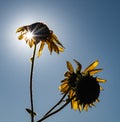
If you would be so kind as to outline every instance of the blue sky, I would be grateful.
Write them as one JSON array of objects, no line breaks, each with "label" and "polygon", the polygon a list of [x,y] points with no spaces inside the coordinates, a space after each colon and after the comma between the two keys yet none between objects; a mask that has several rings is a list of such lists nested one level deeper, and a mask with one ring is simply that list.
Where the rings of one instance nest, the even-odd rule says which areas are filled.
[{"label": "blue sky", "polygon": [[50,56],[47,48],[44,49],[41,57],[36,59],[35,63],[34,82],[34,91],[35,109],[39,115],[35,118],[37,120],[51,107],[59,100],[61,96],[58,87],[60,85],[60,81],[64,78],[64,73],[67,69],[66,68],[66,61],[68,60],[75,66],[73,59],[75,59],[82,63],[83,69],[95,60],[98,59],[100,63],[98,68],[104,68],[103,72],[96,75],[102,78],[107,79],[107,83],[101,85],[104,89],[100,95],[100,103],[97,103],[96,106],[91,109],[87,112],[83,112],[79,113],[78,111],[71,110],[70,105],[60,112],[52,117],[46,120],[46,122],[71,122],[76,121],[83,122],[107,122],[120,121],[119,111],[120,107],[119,105],[120,101],[119,90],[120,83],[119,79],[120,55],[119,57],[120,47],[120,0],[59,0],[61,1],[53,0],[9,0],[11,1],[4,0],[0,0],[0,25],[1,29],[0,34],[0,58],[1,56],[0,65],[0,122],[25,122],[30,121],[30,117],[25,110],[25,108],[30,106],[29,99],[29,83],[30,63],[29,59],[34,51],[27,46],[24,41],[18,41],[17,36],[15,32],[18,27],[40,21],[46,23],[50,29],[52,29],[62,43],[66,47],[65,52],[58,55],[54,53]]}]

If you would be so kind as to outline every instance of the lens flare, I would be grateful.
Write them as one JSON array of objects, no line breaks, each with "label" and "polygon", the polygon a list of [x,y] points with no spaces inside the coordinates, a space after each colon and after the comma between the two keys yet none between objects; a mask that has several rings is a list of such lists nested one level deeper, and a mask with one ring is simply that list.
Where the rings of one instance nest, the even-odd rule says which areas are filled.
[{"label": "lens flare", "polygon": [[31,40],[33,37],[33,32],[28,31],[25,36],[27,39]]}]

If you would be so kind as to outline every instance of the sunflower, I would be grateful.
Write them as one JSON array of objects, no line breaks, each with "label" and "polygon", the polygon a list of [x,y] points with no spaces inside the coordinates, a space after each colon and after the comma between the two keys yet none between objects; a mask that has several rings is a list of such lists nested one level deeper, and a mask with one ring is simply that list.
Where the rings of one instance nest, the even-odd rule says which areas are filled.
[{"label": "sunflower", "polygon": [[61,52],[65,51],[64,50],[64,47],[60,42],[57,37],[53,32],[53,31],[48,28],[46,24],[39,22],[35,22],[37,23],[33,23],[33,24],[20,27],[16,30],[16,33],[20,33],[20,35],[18,37],[19,40],[23,40],[22,39],[26,41],[26,43],[29,45],[30,49],[33,45],[41,43],[40,44],[39,50],[38,52],[38,56],[40,56],[44,47],[45,44],[49,45],[48,46],[48,48],[50,52],[50,55],[53,51],[56,52],[58,55],[60,51]]},{"label": "sunflower", "polygon": [[99,61],[97,60],[95,61],[90,65],[83,71],[81,71],[82,67],[80,63],[78,61],[74,60],[77,65],[77,67],[75,71],[72,65],[69,61],[66,62],[68,70],[64,75],[65,77],[65,79],[60,82],[63,83],[59,86],[59,90],[64,94],[68,93],[68,97],[69,101],[71,98],[71,108],[75,110],[79,110],[80,111],[85,110],[87,111],[89,106],[90,107],[95,106],[95,102],[99,102],[99,99],[100,91],[104,89],[99,85],[99,83],[103,83],[107,81],[104,79],[99,78],[92,76],[95,74],[103,70],[101,69],[96,69],[96,68],[99,63]]}]

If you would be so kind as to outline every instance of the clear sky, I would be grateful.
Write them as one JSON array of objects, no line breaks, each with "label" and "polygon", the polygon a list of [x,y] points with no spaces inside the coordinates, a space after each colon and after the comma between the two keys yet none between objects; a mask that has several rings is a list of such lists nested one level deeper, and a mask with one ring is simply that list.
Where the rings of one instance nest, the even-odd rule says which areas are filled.
[{"label": "clear sky", "polygon": [[18,41],[17,36],[15,32],[18,27],[40,21],[46,23],[50,29],[52,29],[62,43],[66,47],[65,52],[58,55],[54,53],[50,56],[47,48],[44,49],[41,57],[36,59],[35,63],[34,82],[33,86],[34,88],[34,93],[35,109],[38,113],[37,120],[51,107],[62,97],[58,89],[61,80],[64,79],[64,73],[67,69],[66,68],[66,61],[68,60],[75,66],[73,59],[75,59],[82,63],[83,69],[95,60],[98,59],[100,63],[98,68],[104,68],[103,72],[96,75],[101,78],[107,79],[107,82],[101,85],[104,89],[100,95],[100,103],[96,103],[96,107],[91,108],[88,112],[82,112],[71,110],[70,105],[69,105],[63,110],[57,114],[46,120],[46,122],[88,122],[116,122],[120,121],[119,105],[120,103],[120,81],[119,74],[120,62],[120,0],[18,0],[1,0],[0,3],[0,60],[0,122],[29,122],[30,118],[28,114],[25,110],[25,108],[30,106],[29,99],[29,87],[30,59],[33,50],[26,45],[24,41]]}]

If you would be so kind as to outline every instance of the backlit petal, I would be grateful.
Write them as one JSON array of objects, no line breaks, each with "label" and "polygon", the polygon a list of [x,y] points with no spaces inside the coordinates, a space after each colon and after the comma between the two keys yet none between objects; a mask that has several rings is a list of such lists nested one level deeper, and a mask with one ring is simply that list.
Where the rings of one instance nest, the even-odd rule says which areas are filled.
[{"label": "backlit petal", "polygon": [[42,53],[43,48],[44,48],[45,43],[46,42],[42,41],[38,52],[38,56],[39,58]]},{"label": "backlit petal", "polygon": [[53,41],[59,45],[64,48],[64,47],[60,42],[55,34],[52,34]]},{"label": "backlit petal", "polygon": [[48,47],[48,50],[51,50],[50,43],[47,39],[46,42],[46,43]]},{"label": "backlit petal", "polygon": [[24,25],[23,27],[19,27],[16,31],[16,33],[24,31]]},{"label": "backlit petal", "polygon": [[83,72],[84,73],[86,73],[96,68],[99,63],[99,61],[97,60],[95,61],[86,68]]},{"label": "backlit petal", "polygon": [[53,42],[53,47],[54,53],[55,51],[58,55],[59,54],[59,50],[57,45],[54,43]]},{"label": "backlit petal", "polygon": [[96,102],[100,102],[100,100],[98,99],[96,99]]},{"label": "backlit petal", "polygon": [[70,72],[73,73],[74,71],[72,64],[68,61],[65,63],[67,63],[67,67]]},{"label": "backlit petal", "polygon": [[[29,46],[31,48],[34,44],[38,44],[38,43],[44,42],[44,44],[42,43],[40,46],[40,48],[38,52],[38,58],[41,54],[45,43],[48,45],[48,49],[51,55],[53,51],[57,53],[58,55],[60,51],[61,52],[65,51],[64,50],[64,47],[58,39],[56,35],[55,35],[51,29],[50,31],[48,27],[46,27],[48,26],[40,22],[35,22],[37,23],[33,23],[33,24],[20,27],[16,30],[16,33],[18,33],[19,31],[20,35],[18,37],[19,41],[20,40],[24,39]],[[32,36],[30,36],[31,34],[32,32]],[[31,40],[35,39],[34,40],[34,41]]]},{"label": "backlit petal", "polygon": [[68,91],[69,87],[67,83],[63,83],[63,84],[59,86],[59,90],[64,93],[66,93]]},{"label": "backlit petal", "polygon": [[92,105],[92,106],[96,107],[94,103],[95,102],[91,103]]},{"label": "backlit petal", "polygon": [[104,90],[100,85],[100,90],[103,91]]},{"label": "backlit petal", "polygon": [[68,84],[68,79],[67,78],[61,81],[62,82],[67,82]]},{"label": "backlit petal", "polygon": [[74,60],[77,65],[77,67],[76,72],[80,72],[82,67],[82,66],[78,61],[74,59]]},{"label": "backlit petal", "polygon": [[87,103],[84,107],[84,110],[87,111],[88,111],[88,107]]},{"label": "backlit petal", "polygon": [[94,69],[90,71],[89,72],[90,76],[92,76],[97,73],[102,71],[102,69]]},{"label": "backlit petal", "polygon": [[74,100],[72,100],[72,104],[71,107],[75,110],[79,109],[78,108],[78,102]]},{"label": "backlit petal", "polygon": [[105,79],[97,78],[96,79],[97,81],[103,83],[107,81]]},{"label": "backlit petal", "polygon": [[21,40],[24,38],[23,34],[22,34],[18,36],[18,39]]},{"label": "backlit petal", "polygon": [[82,111],[83,109],[82,105],[80,103],[79,107],[79,111]]},{"label": "backlit petal", "polygon": [[58,46],[58,48],[60,52],[64,52],[64,48]]},{"label": "backlit petal", "polygon": [[34,45],[34,41],[32,40],[27,42],[29,43],[28,44],[30,48]]},{"label": "backlit petal", "polygon": [[70,77],[71,75],[72,74],[68,71],[63,75],[66,77]]}]

